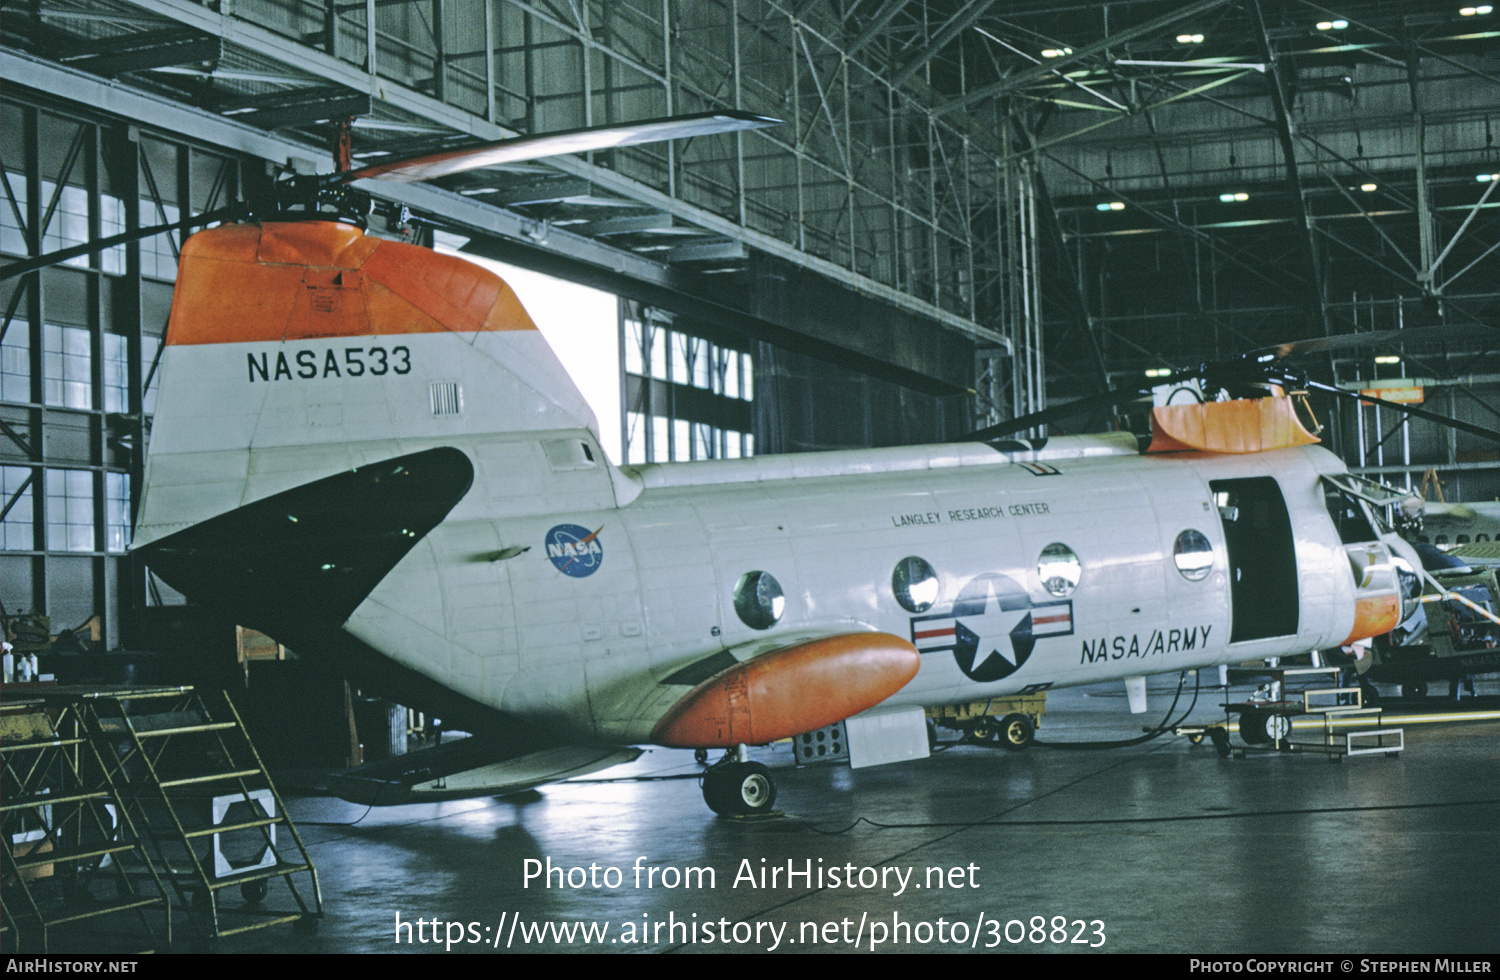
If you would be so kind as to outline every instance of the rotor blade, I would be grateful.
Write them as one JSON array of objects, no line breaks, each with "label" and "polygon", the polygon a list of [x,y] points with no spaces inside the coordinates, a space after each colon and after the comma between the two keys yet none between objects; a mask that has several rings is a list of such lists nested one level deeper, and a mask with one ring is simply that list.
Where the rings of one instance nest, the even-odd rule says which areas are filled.
[{"label": "rotor blade", "polygon": [[0,281],[63,262],[79,256],[98,252],[123,244],[128,244],[164,232],[237,219],[248,214],[248,205],[240,203],[190,217],[176,222],[138,229],[68,247],[36,257],[6,263],[0,271]]},{"label": "rotor blade", "polygon": [[1131,401],[1151,395],[1151,389],[1113,389],[1008,420],[972,432],[954,441],[989,441],[1042,425]]},{"label": "rotor blade", "polygon": [[338,175],[344,181],[368,178],[405,182],[421,181],[478,168],[548,157],[659,141],[761,128],[782,124],[782,120],[735,110],[726,110],[642,122],[580,129],[539,135],[521,136],[482,145],[397,161],[376,164]]},{"label": "rotor blade", "polygon": [[1400,403],[1390,401],[1366,394],[1350,391],[1309,380],[1307,386],[1339,396],[1388,408],[1419,418],[1425,419],[1500,443],[1500,431],[1487,428]]},{"label": "rotor blade", "polygon": [[1279,360],[1289,356],[1371,347],[1392,347],[1404,343],[1433,342],[1479,336],[1500,344],[1500,331],[1486,325],[1436,325],[1406,329],[1346,334],[1293,341],[1262,348],[1244,355],[1251,360],[1259,360],[1266,355],[1274,355],[1274,359]]}]

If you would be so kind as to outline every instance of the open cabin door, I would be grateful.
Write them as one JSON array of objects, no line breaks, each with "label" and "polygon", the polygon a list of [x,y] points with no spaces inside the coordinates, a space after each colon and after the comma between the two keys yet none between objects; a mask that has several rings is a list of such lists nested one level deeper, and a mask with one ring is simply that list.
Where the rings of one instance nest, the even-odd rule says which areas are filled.
[{"label": "open cabin door", "polygon": [[1232,612],[1231,643],[1295,634],[1299,624],[1299,593],[1294,541],[1288,510],[1279,485],[1272,476],[1210,481],[1224,530],[1230,573]]}]

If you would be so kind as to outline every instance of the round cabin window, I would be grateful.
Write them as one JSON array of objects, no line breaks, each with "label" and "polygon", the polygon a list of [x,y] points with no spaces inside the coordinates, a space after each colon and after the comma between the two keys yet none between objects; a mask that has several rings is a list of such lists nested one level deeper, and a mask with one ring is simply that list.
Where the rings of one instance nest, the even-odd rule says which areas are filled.
[{"label": "round cabin window", "polygon": [[892,590],[900,606],[909,612],[916,613],[924,612],[934,604],[939,594],[939,580],[933,567],[921,557],[909,556],[897,563],[892,576]]},{"label": "round cabin window", "polygon": [[1077,556],[1069,546],[1061,543],[1051,543],[1043,549],[1038,560],[1037,571],[1043,588],[1052,595],[1062,598],[1070,596],[1078,586],[1081,576],[1081,565]]},{"label": "round cabin window", "polygon": [[784,594],[777,580],[769,573],[762,571],[750,571],[741,576],[734,589],[733,598],[734,607],[741,620],[753,629],[764,630],[776,624],[784,613],[785,601]]},{"label": "round cabin window", "polygon": [[1212,568],[1214,560],[1212,546],[1206,536],[1197,530],[1190,529],[1182,532],[1176,539],[1173,550],[1173,559],[1178,571],[1189,581],[1198,581],[1204,579]]}]

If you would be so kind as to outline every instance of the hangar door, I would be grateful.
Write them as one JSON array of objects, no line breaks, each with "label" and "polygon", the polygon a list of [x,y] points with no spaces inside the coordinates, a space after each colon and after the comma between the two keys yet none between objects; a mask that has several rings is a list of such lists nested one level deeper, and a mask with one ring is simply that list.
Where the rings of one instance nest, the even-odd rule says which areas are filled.
[{"label": "hangar door", "polygon": [[1294,541],[1289,515],[1280,487],[1272,476],[1210,481],[1223,525],[1230,573],[1232,612],[1231,643],[1297,633],[1299,617],[1299,598]]}]

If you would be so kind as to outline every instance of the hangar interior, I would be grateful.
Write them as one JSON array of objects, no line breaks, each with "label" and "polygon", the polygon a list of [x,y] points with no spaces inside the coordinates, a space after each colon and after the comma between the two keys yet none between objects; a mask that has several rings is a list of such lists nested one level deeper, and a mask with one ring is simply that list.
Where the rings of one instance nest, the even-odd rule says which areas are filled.
[{"label": "hangar interior", "polygon": [[[1357,0],[1334,7],[1309,0],[1015,0],[5,0],[0,25],[0,248],[9,271],[0,290],[0,595],[7,615],[42,615],[105,680],[202,681],[202,642],[212,633],[218,672],[238,673],[235,633],[182,607],[128,550],[139,499],[178,256],[194,219],[266,192],[280,176],[331,172],[342,125],[355,166],[528,135],[727,109],[776,117],[782,125],[491,167],[421,183],[359,182],[379,203],[371,232],[424,245],[446,232],[468,252],[593,286],[617,296],[621,366],[621,458],[640,463],[933,443],[1169,370],[1292,341],[1430,327],[1418,341],[1331,349],[1299,364],[1314,378],[1345,389],[1421,387],[1428,410],[1490,428],[1500,414],[1500,147],[1500,15],[1488,5]],[[1343,400],[1314,402],[1328,445],[1358,474],[1462,503],[1500,498],[1500,451],[1485,437]],[[561,843],[523,826],[523,804],[442,811],[536,856]],[[1498,925],[1492,896],[1442,941],[1494,952]],[[1285,940],[1236,931],[1232,949],[1351,943],[1343,925]],[[1139,405],[1033,434],[1145,428]],[[1429,856],[1495,840],[1444,816]],[[1036,795],[1060,778],[1031,761],[1006,777],[1009,790]],[[1184,763],[1162,764],[1134,785],[1141,792],[1181,793]],[[1429,769],[1461,780],[1496,760],[1449,737],[1451,751],[1476,754]],[[1445,785],[1398,786],[1387,776],[1356,791],[1363,803],[1413,791],[1443,797]],[[931,817],[964,788],[961,773],[922,791]],[[570,819],[610,821],[596,785]],[[721,856],[746,845],[721,826],[702,852]],[[633,782],[621,809],[666,806]],[[1280,900],[1258,881],[1242,897],[1251,910]],[[1278,788],[1290,802],[1310,792],[1300,774]],[[1384,946],[1423,949],[1424,936],[1403,931]],[[1381,855],[1348,870],[1369,885]],[[1078,780],[1113,764],[1069,763]],[[294,675],[266,683],[286,691],[308,682]],[[346,688],[316,692],[343,708]],[[1034,882],[1010,895],[1053,895]]]}]

